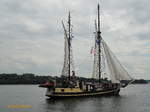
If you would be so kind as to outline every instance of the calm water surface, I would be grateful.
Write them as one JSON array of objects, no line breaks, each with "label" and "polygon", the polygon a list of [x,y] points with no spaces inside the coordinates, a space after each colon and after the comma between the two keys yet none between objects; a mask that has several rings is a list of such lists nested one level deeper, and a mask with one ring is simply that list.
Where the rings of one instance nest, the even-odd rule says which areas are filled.
[{"label": "calm water surface", "polygon": [[[121,90],[120,95],[120,96],[101,97],[81,98],[64,99],[60,100],[51,100],[46,97],[45,94],[46,89],[40,88],[36,85],[0,85],[0,112],[150,112],[150,84],[145,84],[147,85],[131,85],[126,88]],[[30,108],[19,108],[15,109],[6,107],[9,105],[29,105],[32,107]]]}]

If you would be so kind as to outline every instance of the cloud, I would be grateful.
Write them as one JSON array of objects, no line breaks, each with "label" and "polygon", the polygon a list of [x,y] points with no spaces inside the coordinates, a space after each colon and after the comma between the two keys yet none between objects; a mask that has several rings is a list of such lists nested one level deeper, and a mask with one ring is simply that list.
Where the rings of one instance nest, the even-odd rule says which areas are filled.
[{"label": "cloud", "polygon": [[[0,0],[0,49],[1,53],[0,58],[0,73],[9,73],[14,72],[18,73],[31,72],[44,75],[60,75],[63,63],[64,56],[63,52],[64,48],[63,31],[61,24],[61,20],[64,20],[65,24],[67,21],[68,12],[70,9],[72,18],[74,37],[73,42],[74,58],[76,67],[77,75],[89,77],[92,72],[92,57],[89,52],[94,42],[94,21],[96,18],[97,8],[97,4],[99,0],[94,1],[88,0],[77,0],[73,1],[67,0],[62,1],[60,0],[11,0]],[[150,13],[149,0],[128,0],[124,1],[116,0],[106,0],[101,2],[100,6],[101,10],[101,29],[103,38],[107,42],[109,46],[119,59],[123,65],[132,76],[136,78],[145,78],[150,79],[150,73],[149,68],[150,60],[150,43],[149,33],[150,22],[149,18],[150,16],[149,11]]]}]

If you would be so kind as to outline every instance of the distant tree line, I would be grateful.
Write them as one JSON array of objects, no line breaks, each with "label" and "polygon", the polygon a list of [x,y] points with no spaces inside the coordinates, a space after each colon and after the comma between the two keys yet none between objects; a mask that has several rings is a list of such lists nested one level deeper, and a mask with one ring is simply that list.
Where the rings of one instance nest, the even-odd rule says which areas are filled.
[{"label": "distant tree line", "polygon": [[149,83],[149,80],[139,79],[134,81],[133,80],[132,84],[145,84]]},{"label": "distant tree line", "polygon": [[[19,75],[15,73],[10,74],[2,73],[4,74],[0,74],[0,84],[42,84],[52,79],[56,79],[58,82],[62,80],[62,78],[61,77],[53,76],[54,77],[50,76],[40,76],[30,73],[25,73],[21,75]],[[150,82],[150,80],[138,79],[137,79],[133,82],[131,83],[134,84],[148,84],[146,83]],[[78,77],[76,79],[84,81],[89,81],[98,82],[98,80],[90,78]],[[104,82],[108,79],[102,79],[103,83]],[[121,82],[125,82],[127,81],[123,81]]]},{"label": "distant tree line", "polygon": [[40,84],[44,83],[50,78],[52,77],[50,76],[35,76],[35,74],[29,73],[25,73],[21,75],[13,74],[0,74],[0,84]]},{"label": "distant tree line", "polygon": [[[139,79],[137,79],[133,81],[132,84],[146,84],[150,82],[149,80]],[[131,81],[125,80],[120,81],[123,83],[129,82]]]}]

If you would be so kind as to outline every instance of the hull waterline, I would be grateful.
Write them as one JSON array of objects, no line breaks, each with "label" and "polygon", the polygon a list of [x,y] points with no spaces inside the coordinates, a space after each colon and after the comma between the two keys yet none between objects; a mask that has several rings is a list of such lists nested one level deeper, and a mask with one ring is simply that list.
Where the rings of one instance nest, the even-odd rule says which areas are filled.
[{"label": "hull waterline", "polygon": [[121,88],[117,89],[109,90],[98,91],[88,92],[84,92],[70,93],[55,93],[47,92],[46,95],[47,97],[54,98],[63,98],[78,97],[89,97],[100,96],[115,95],[119,95],[120,89]]}]

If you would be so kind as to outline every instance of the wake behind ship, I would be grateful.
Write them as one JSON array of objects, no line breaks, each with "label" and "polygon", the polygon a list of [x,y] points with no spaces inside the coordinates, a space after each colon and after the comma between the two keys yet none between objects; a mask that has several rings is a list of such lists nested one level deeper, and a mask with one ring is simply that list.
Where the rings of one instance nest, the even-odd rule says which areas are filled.
[{"label": "wake behind ship", "polygon": [[[100,19],[99,4],[98,7],[98,11],[97,22],[95,22],[95,45],[91,52],[92,53],[94,54],[93,69],[92,79],[91,80],[84,78],[80,78],[76,77],[74,63],[73,57],[72,42],[73,38],[72,33],[72,28],[70,16],[70,12],[68,18],[68,22],[67,29],[65,26],[63,22],[62,23],[64,31],[64,41],[65,39],[64,46],[64,63],[62,71],[61,76],[60,78],[50,79],[44,84],[41,84],[40,87],[48,88],[47,89],[46,96],[54,98],[74,97],[78,97],[104,95],[118,95],[120,90],[122,87],[126,87],[129,83],[122,83],[122,80],[126,80],[130,81],[133,80],[131,76],[128,73],[123,67],[117,59],[106,43],[103,39],[101,35],[100,26]],[[107,79],[109,78],[103,77],[102,78],[102,74],[105,75],[106,71],[102,70],[103,66],[104,63],[107,67],[107,71],[109,75],[110,76],[110,80]]]}]

